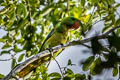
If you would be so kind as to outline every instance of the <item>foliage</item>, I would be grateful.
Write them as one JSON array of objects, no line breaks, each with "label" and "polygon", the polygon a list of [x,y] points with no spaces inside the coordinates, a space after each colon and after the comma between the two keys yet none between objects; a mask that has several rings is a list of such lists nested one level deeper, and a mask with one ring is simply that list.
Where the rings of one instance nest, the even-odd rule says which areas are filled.
[{"label": "foliage", "polygon": [[[41,45],[46,36],[50,31],[53,28],[65,17],[69,16],[73,16],[77,18],[81,21],[81,25],[80,23],[81,28],[77,31],[71,31],[70,34],[70,40],[77,39],[82,39],[82,37],[86,36],[87,32],[91,30],[94,25],[101,21],[105,22],[104,23],[104,27],[102,31],[103,33],[112,28],[120,25],[120,14],[118,10],[119,6],[120,8],[120,3],[119,3],[114,0],[0,0],[0,29],[6,31],[6,35],[0,38],[0,43],[4,43],[4,44],[1,49],[0,55],[9,54],[7,55],[12,55],[12,63],[11,68],[13,68],[20,62],[24,60],[24,58],[29,58],[29,57],[38,53]],[[107,37],[108,46],[102,44],[97,37],[94,37],[91,41],[91,48],[93,55],[87,59],[81,64],[83,64],[83,68],[84,72],[89,70],[91,75],[96,75],[101,73],[104,69],[113,68],[113,76],[117,76],[118,72],[119,63],[120,59],[119,55],[120,47],[120,29],[115,30],[110,36]],[[48,75],[46,67],[42,66],[36,70],[36,71],[34,75],[36,75],[29,78],[31,79],[40,80],[48,80],[50,79],[55,80],[59,80],[63,77],[60,73],[56,72],[49,74]],[[73,79],[78,80],[83,80],[86,78],[84,74],[78,74],[80,73],[74,74],[74,73],[71,69],[67,68],[64,72],[63,76],[64,76],[63,80],[69,80]],[[68,66],[73,66],[72,62],[70,59],[68,62]],[[16,55],[20,55],[18,59],[15,58]],[[4,76],[0,74],[0,78]],[[102,59],[103,57],[105,60],[104,62]],[[40,78],[38,74],[42,76]],[[97,57],[95,56],[98,55]]]}]

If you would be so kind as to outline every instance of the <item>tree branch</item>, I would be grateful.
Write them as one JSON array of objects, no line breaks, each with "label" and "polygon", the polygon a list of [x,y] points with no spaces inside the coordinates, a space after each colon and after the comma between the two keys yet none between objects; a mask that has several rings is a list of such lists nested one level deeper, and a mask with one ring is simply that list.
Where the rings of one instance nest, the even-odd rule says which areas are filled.
[{"label": "tree branch", "polygon": [[[13,59],[16,54],[12,55],[11,53],[11,58],[5,59],[0,59],[0,61],[8,61],[12,59]],[[1,57],[1,53],[0,55]]]},{"label": "tree branch", "polygon": [[[50,57],[51,53],[49,50],[44,50],[46,51],[43,51],[33,56],[22,63],[17,66],[12,70],[11,71],[8,75],[1,79],[2,80],[8,80],[13,76],[14,76],[21,71],[28,65],[33,62],[39,59],[45,60],[44,59],[44,58],[48,57],[46,58]],[[59,50],[59,49],[63,49],[67,47],[76,45],[80,45],[84,43],[90,42],[94,37],[90,37],[92,38],[88,38],[83,40],[77,40],[70,42],[66,43],[68,44],[61,45],[55,46],[57,47],[52,47],[52,53],[55,54],[53,53]],[[111,29],[105,33],[99,36],[95,36],[99,39],[105,39],[108,35],[108,34],[112,32],[118,28],[120,28],[120,26],[117,26]],[[42,61],[41,65],[42,64],[46,62],[47,61]]]},{"label": "tree branch", "polygon": [[10,59],[0,59],[0,61],[8,61],[12,59],[13,58],[8,58]]}]

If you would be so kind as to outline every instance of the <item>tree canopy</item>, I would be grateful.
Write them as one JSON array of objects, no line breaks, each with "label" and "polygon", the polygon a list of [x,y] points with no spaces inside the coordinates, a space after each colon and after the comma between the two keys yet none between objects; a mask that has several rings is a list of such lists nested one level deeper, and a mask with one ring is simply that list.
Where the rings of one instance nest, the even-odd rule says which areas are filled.
[{"label": "tree canopy", "polygon": [[[79,30],[75,31],[70,31],[69,38],[69,42],[72,42],[67,46],[76,45],[82,45],[92,50],[92,55],[94,56],[91,56],[81,63],[83,71],[89,71],[89,77],[85,74],[79,74],[81,73],[74,74],[72,70],[66,67],[63,71],[62,69],[62,74],[57,72],[49,74],[47,73],[47,69],[48,68],[43,65],[42,65],[35,71],[34,75],[29,77],[29,79],[34,80],[61,80],[59,79],[68,80],[83,80],[87,79],[91,80],[91,76],[94,76],[101,73],[104,69],[112,69],[113,77],[117,76],[117,74],[120,80],[120,75],[118,75],[120,73],[119,69],[120,57],[119,53],[120,49],[120,3],[115,0],[0,0],[0,29],[6,31],[6,35],[0,38],[0,43],[5,43],[2,47],[0,52],[0,56],[6,54],[11,55],[11,59],[0,60],[1,61],[5,61],[12,60],[11,70],[15,68],[16,65],[25,61],[24,59],[26,58],[26,60],[32,56],[38,54],[41,46],[44,40],[47,35],[64,17],[73,16],[81,21],[80,28]],[[99,22],[103,22],[104,26],[105,27],[101,30],[102,34],[100,36],[99,34],[90,38],[86,38],[86,35],[91,31],[95,24],[98,24]],[[104,45],[100,42],[100,41],[102,39],[108,44]],[[68,66],[72,66],[73,65],[71,60],[68,61]],[[0,78],[2,78],[6,75],[0,74]],[[15,76],[11,76],[11,78],[15,78],[17,80]],[[65,45],[64,44],[61,48],[64,47],[65,49]],[[19,55],[19,58],[16,58],[17,55]],[[90,44],[84,44],[87,43],[90,42]],[[74,40],[79,40],[77,41],[72,41]],[[100,27],[102,26],[98,26],[96,27]]]}]

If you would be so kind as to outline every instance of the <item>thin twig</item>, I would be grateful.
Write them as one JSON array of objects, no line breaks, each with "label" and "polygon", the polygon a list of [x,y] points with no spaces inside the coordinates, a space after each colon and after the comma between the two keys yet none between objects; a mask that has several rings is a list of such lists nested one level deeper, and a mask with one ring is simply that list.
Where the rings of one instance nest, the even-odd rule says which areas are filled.
[{"label": "thin twig", "polygon": [[49,67],[51,60],[52,59],[50,59],[47,65],[47,69]]},{"label": "thin twig", "polygon": [[62,80],[64,78],[63,71],[62,73],[61,67],[57,60],[52,56],[55,61],[57,64],[60,70],[62,76]]},{"label": "thin twig", "polygon": [[[5,59],[0,59],[0,61],[8,61],[14,58],[16,54],[12,55],[11,53],[11,58]],[[3,55],[1,54],[0,54],[1,57]]]},{"label": "thin twig", "polygon": [[104,20],[102,19],[99,20],[92,24],[93,25],[97,24],[99,22]]},{"label": "thin twig", "polygon": [[13,58],[8,58],[10,59],[0,59],[0,61],[8,61],[12,59]]},{"label": "thin twig", "polygon": [[51,55],[50,56],[50,57],[47,67],[48,68],[51,61],[51,58],[53,58],[57,64],[60,70],[62,77],[63,80],[64,76],[59,63],[58,62],[54,57],[51,50],[47,49],[49,50]]},{"label": "thin twig", "polygon": [[115,26],[117,27],[114,27],[105,33],[104,35],[107,35],[118,28],[120,28],[120,26]]}]

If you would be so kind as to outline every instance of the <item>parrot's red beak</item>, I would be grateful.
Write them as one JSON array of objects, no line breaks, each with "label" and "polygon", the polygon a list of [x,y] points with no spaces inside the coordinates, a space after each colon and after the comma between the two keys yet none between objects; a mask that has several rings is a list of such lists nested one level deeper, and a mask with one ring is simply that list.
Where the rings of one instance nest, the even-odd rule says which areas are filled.
[{"label": "parrot's red beak", "polygon": [[73,25],[74,29],[78,29],[79,27],[80,26],[78,21],[76,21],[76,23],[75,21]]}]

